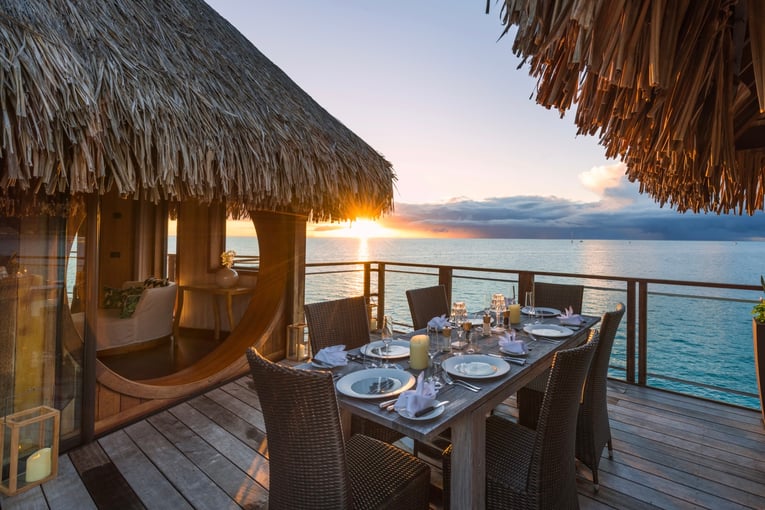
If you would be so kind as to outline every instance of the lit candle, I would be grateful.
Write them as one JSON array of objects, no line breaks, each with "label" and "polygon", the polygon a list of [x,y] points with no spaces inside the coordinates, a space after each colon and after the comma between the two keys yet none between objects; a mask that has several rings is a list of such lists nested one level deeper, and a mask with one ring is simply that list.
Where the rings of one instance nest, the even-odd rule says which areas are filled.
[{"label": "lit candle", "polygon": [[428,353],[429,341],[429,335],[421,334],[419,335],[414,335],[410,341],[410,368],[415,369],[424,369],[428,367],[429,361]]},{"label": "lit candle", "polygon": [[511,323],[521,323],[521,307],[519,303],[509,305],[509,319]]},{"label": "lit candle", "polygon": [[43,479],[49,476],[51,472],[51,448],[42,448],[37,451],[28,457],[26,464],[26,473],[25,475],[27,483],[35,482]]}]

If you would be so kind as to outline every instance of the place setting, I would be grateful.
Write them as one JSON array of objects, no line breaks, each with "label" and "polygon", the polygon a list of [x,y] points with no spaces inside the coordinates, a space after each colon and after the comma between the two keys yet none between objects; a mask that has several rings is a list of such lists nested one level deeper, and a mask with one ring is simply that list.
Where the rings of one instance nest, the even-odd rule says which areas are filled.
[{"label": "place setting", "polygon": [[479,379],[484,379],[502,376],[510,371],[510,366],[506,360],[484,354],[464,354],[460,356],[455,356],[445,359],[441,364],[442,369],[447,373],[453,376],[466,378]]},{"label": "place setting", "polygon": [[432,380],[426,379],[424,371],[419,374],[415,389],[403,391],[393,405],[393,410],[405,419],[420,421],[433,419],[443,414],[446,405],[450,401],[438,401],[436,385]]},{"label": "place setting", "polygon": [[382,359],[390,359],[390,360],[407,358],[410,354],[410,342],[402,339],[394,339],[387,344],[383,341],[374,341],[361,347],[360,349],[360,353],[366,356]]},{"label": "place setting", "polygon": [[397,368],[369,368],[362,370],[358,370],[344,375],[336,381],[336,388],[339,393],[351,397],[364,399],[390,398],[410,389],[415,383],[415,377],[407,371]]}]

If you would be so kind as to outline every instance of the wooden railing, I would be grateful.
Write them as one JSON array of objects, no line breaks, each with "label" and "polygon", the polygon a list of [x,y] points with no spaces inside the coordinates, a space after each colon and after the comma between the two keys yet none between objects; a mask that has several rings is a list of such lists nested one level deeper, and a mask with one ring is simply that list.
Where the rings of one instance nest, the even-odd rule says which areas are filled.
[{"label": "wooden railing", "polygon": [[[533,272],[524,270],[431,265],[383,261],[354,262],[308,263],[306,273],[306,302],[363,294],[371,304],[378,325],[387,312],[394,311],[397,324],[411,327],[404,291],[408,288],[444,284],[450,302],[459,299],[476,309],[483,308],[485,296],[497,291],[509,296],[512,288],[520,297],[536,280],[585,285],[583,312],[593,315],[600,315],[619,301],[624,302],[626,309],[612,357],[611,375],[632,384],[662,388],[758,409],[752,350],[750,310],[761,292],[760,286],[751,285],[567,273]],[[709,365],[696,379],[688,368],[700,361]],[[323,284],[318,278],[334,278],[343,285]],[[725,374],[723,364],[734,355],[736,360]],[[740,378],[730,384],[731,376]],[[715,374],[718,367],[724,372]]]}]

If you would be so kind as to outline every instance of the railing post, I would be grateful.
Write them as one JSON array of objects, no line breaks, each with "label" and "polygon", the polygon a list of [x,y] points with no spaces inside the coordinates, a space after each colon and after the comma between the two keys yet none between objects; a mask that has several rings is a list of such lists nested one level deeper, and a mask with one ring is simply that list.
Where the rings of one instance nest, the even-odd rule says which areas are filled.
[{"label": "railing post", "polygon": [[638,335],[638,385],[645,386],[647,383],[647,314],[648,284],[644,281],[640,281],[638,290],[639,296]]},{"label": "railing post", "polygon": [[363,265],[363,294],[368,304],[370,302],[371,294],[371,263],[366,261]]},{"label": "railing post", "polygon": [[636,286],[635,281],[631,280],[627,282],[626,322],[626,342],[625,346],[626,350],[626,371],[625,378],[628,383],[634,384],[635,380],[635,353],[636,337],[635,332],[636,314]]},{"label": "railing post", "polygon": [[534,290],[534,273],[526,271],[520,271],[518,274],[518,303],[522,306],[527,305],[523,301],[525,294],[525,292]]},{"label": "railing post", "polygon": [[452,291],[453,283],[452,281],[453,271],[452,267],[439,266],[439,275],[438,282],[440,285],[444,285],[446,293],[448,303],[452,303]]},{"label": "railing post", "polygon": [[385,273],[386,269],[384,263],[378,263],[377,272],[377,324],[382,326],[385,313]]}]

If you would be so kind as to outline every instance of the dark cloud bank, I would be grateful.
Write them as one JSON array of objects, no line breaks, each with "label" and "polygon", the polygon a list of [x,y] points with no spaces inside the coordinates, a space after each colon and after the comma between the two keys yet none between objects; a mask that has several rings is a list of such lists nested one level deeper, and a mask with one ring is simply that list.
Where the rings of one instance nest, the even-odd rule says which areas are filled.
[{"label": "dark cloud bank", "polygon": [[551,197],[522,196],[495,198],[483,201],[457,200],[442,204],[397,204],[395,213],[384,220],[387,226],[417,229],[428,235],[489,238],[605,239],[660,240],[765,240],[765,214],[761,211],[753,216],[680,213],[666,206],[662,208],[649,197],[629,195],[622,189],[610,189],[601,202],[583,203]]}]

